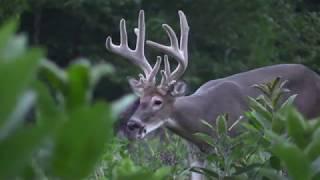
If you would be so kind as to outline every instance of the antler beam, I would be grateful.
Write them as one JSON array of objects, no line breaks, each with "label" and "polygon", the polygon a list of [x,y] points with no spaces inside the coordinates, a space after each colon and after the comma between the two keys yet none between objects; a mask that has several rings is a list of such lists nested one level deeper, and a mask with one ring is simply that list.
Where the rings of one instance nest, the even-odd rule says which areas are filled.
[{"label": "antler beam", "polygon": [[135,28],[134,30],[137,37],[136,43],[136,47],[134,50],[129,48],[128,43],[128,38],[126,28],[126,24],[125,19],[121,19],[120,24],[120,45],[115,45],[112,41],[112,39],[109,35],[106,40],[106,48],[110,51],[118,55],[127,59],[142,69],[145,75],[139,74],[140,80],[138,80],[142,83],[154,83],[155,81],[155,77],[158,71],[160,66],[161,60],[158,59],[154,67],[155,68],[152,68],[145,56],[144,52],[145,40],[145,21],[144,12],[142,9],[139,13],[138,22],[138,28]]},{"label": "antler beam", "polygon": [[171,73],[169,79],[173,80],[177,80],[182,76],[186,69],[188,65],[188,40],[189,28],[187,20],[185,14],[181,11],[179,11],[180,27],[181,32],[180,35],[180,46],[176,35],[176,34],[173,30],[169,25],[165,24],[161,25],[166,32],[169,37],[171,45],[169,46],[163,45],[153,41],[148,40],[146,43],[149,46],[171,56],[177,60],[178,61],[178,65],[176,69]]}]

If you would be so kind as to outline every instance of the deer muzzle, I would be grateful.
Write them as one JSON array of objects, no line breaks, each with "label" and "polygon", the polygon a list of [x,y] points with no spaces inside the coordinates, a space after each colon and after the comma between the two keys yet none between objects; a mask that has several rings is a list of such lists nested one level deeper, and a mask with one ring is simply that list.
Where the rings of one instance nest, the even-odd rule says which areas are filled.
[{"label": "deer muzzle", "polygon": [[142,128],[144,127],[139,123],[139,122],[131,120],[129,120],[127,124],[127,128],[131,131],[140,130]]},{"label": "deer muzzle", "polygon": [[137,134],[138,136],[143,134],[147,132],[146,131],[145,127],[141,121],[133,118],[132,118],[128,121],[127,126],[128,130],[132,132],[137,132]]}]

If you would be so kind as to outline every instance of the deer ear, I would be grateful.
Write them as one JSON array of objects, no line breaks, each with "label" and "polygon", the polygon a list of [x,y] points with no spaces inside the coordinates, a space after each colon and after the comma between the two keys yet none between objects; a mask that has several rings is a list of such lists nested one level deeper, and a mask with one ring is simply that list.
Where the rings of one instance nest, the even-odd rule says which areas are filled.
[{"label": "deer ear", "polygon": [[175,83],[172,92],[171,90],[171,95],[176,97],[180,96],[184,96],[185,95],[187,90],[187,86],[185,82],[181,81],[179,81]]},{"label": "deer ear", "polygon": [[128,81],[130,86],[133,91],[137,96],[141,96],[141,95],[143,91],[143,89],[141,85],[140,81],[137,80],[131,77],[128,77]]}]

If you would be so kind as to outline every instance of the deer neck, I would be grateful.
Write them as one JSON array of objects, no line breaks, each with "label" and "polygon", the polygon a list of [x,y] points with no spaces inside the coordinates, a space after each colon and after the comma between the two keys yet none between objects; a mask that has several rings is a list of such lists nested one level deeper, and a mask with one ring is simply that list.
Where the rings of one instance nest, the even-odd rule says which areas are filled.
[{"label": "deer neck", "polygon": [[194,100],[191,96],[183,96],[185,97],[180,97],[176,99],[169,117],[167,121],[166,126],[169,130],[183,138],[197,145],[201,145],[202,143],[196,138],[194,134],[197,133],[204,133],[208,134],[212,133],[201,123],[201,119],[197,119],[201,113],[201,109],[200,105],[197,107],[194,106],[195,101],[191,101]]}]

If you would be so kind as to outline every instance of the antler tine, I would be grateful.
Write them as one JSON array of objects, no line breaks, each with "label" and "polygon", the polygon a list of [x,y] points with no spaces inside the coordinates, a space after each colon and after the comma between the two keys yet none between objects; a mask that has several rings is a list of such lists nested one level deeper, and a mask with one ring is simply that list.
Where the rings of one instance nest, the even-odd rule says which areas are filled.
[{"label": "antler tine", "polygon": [[138,32],[136,33],[137,37],[139,37],[136,42],[136,49],[137,53],[142,57],[140,58],[144,57],[144,52],[145,36],[145,22],[144,11],[142,10],[140,10],[138,20]]},{"label": "antler tine", "polygon": [[181,33],[180,40],[180,51],[181,49],[184,53],[184,56],[186,60],[186,63],[188,63],[188,39],[189,29],[190,29],[185,15],[181,10],[177,13],[179,14],[180,24],[180,29]]},{"label": "antler tine", "polygon": [[172,81],[170,76],[171,74],[170,68],[170,64],[168,59],[168,55],[164,55],[164,66],[165,66],[164,70],[161,70],[161,73],[162,77],[161,82],[159,86],[159,88],[163,88],[165,89],[169,87],[169,86],[175,82],[175,80]]},{"label": "antler tine", "polygon": [[140,10],[139,14],[138,23],[138,27],[135,31],[137,36],[136,46],[135,50],[130,49],[128,45],[127,35],[126,28],[126,24],[124,19],[121,19],[120,24],[120,45],[115,45],[112,41],[112,39],[109,35],[106,40],[106,48],[110,51],[116,54],[128,59],[133,63],[142,69],[144,73],[146,78],[148,77],[152,70],[151,66],[148,62],[144,54],[145,32],[145,24],[144,11]]},{"label": "antler tine", "polygon": [[152,69],[152,70],[147,78],[147,81],[150,83],[155,83],[155,78],[160,68],[161,62],[162,61],[161,56],[157,56],[157,60],[153,68]]},{"label": "antler tine", "polygon": [[188,40],[189,28],[185,14],[181,11],[179,11],[180,27],[181,31],[180,36],[180,47],[179,45],[177,37],[175,33],[172,28],[168,25],[163,23],[163,27],[169,37],[170,41],[170,46],[163,45],[149,40],[147,41],[147,45],[148,45],[153,48],[157,49],[171,56],[177,60],[178,61],[178,65],[176,69],[170,74],[170,79],[172,80],[176,80],[180,78],[182,76],[186,69],[188,65]]}]

